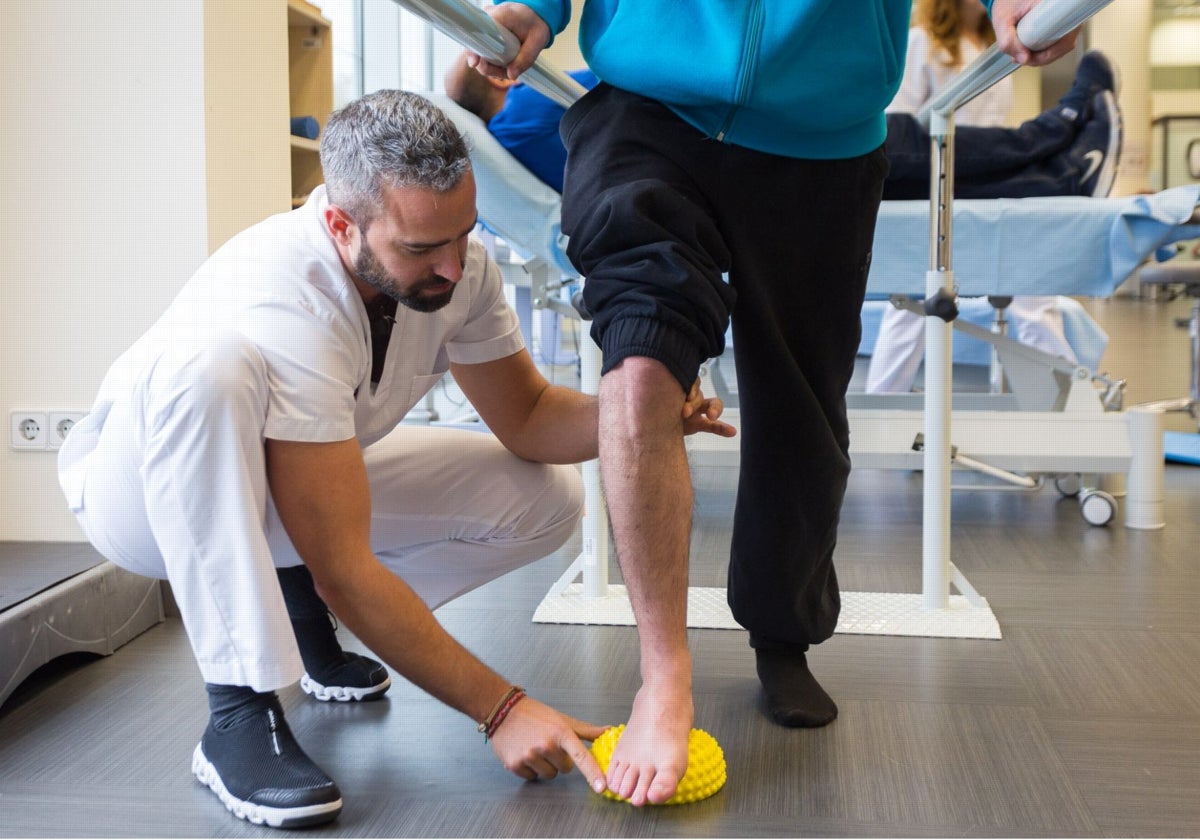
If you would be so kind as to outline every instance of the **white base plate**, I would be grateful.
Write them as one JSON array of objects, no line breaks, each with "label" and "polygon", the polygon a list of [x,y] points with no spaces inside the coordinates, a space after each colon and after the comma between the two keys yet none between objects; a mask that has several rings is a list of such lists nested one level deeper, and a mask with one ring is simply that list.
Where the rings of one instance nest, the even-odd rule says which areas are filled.
[{"label": "white base plate", "polygon": [[[951,595],[947,609],[925,609],[921,594],[842,592],[842,609],[835,633],[852,634],[987,639],[1002,639],[998,623],[985,599],[979,598],[980,605],[974,605],[965,596]],[[535,623],[581,624],[634,626],[635,622],[625,587],[620,585],[608,585],[605,597],[590,598],[583,595],[582,584],[575,583],[567,586],[561,595],[545,597],[532,616]],[[721,629],[741,629],[731,615],[723,588],[691,587],[688,593],[688,626],[692,628]]]}]

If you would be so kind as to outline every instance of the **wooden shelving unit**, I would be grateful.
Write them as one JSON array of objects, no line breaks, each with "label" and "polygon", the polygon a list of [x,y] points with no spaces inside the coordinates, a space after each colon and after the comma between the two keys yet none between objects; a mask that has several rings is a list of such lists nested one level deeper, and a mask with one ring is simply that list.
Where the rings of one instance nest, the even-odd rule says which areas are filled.
[{"label": "wooden shelving unit", "polygon": [[[320,9],[304,0],[287,0],[289,113],[291,117],[312,116],[323,130],[333,107],[332,56],[333,52],[331,23],[321,13]],[[319,158],[319,140],[290,136],[292,207],[303,203],[314,188],[323,182]]]}]

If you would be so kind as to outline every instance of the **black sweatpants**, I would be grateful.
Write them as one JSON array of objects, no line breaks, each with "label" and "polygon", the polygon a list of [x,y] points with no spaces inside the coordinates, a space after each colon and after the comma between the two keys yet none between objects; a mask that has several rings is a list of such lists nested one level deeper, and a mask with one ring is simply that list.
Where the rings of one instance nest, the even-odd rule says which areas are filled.
[{"label": "black sweatpants", "polygon": [[592,335],[603,350],[605,373],[626,356],[645,356],[663,362],[686,392],[704,360],[723,352],[726,327],[732,317],[741,417],[741,462],[727,594],[736,620],[750,631],[752,646],[804,649],[832,635],[841,605],[833,561],[839,515],[850,468],[845,393],[852,375],[877,212],[887,165],[882,149],[846,160],[803,160],[770,155],[707,138],[657,102],[601,84],[568,111],[561,126],[568,153],[561,225],[570,238],[568,256],[586,278],[583,298],[593,317]]}]

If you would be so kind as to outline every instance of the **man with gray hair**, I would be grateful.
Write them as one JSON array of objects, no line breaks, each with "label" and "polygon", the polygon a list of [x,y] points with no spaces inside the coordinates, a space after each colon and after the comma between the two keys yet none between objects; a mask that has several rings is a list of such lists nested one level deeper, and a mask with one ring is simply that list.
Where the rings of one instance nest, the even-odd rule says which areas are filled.
[{"label": "man with gray hair", "polygon": [[[494,264],[469,236],[476,223],[474,180],[463,139],[440,111],[418,95],[385,90],[354,102],[331,117],[320,146],[326,181],[300,209],[265,220],[230,240],[204,263],[157,322],[109,369],[91,413],[77,425],[59,454],[60,482],[85,532],[100,552],[126,569],[169,580],[207,689],[212,716],[193,754],[192,771],[238,817],[284,829],[327,822],[342,810],[341,792],[292,737],[275,691],[304,676],[304,689],[320,699],[377,698],[388,685],[387,670],[374,660],[341,651],[325,612],[327,606],[358,638],[402,676],[478,722],[503,766],[525,779],[550,778],[577,766],[596,790],[604,790],[603,775],[583,743],[603,731],[535,701],[472,655],[439,625],[431,609],[561,547],[575,528],[583,505],[580,479],[571,464],[597,457],[596,399],[546,382],[529,358]],[[397,424],[449,370],[493,434]],[[681,427],[729,435],[718,404],[694,391],[680,404]]]}]

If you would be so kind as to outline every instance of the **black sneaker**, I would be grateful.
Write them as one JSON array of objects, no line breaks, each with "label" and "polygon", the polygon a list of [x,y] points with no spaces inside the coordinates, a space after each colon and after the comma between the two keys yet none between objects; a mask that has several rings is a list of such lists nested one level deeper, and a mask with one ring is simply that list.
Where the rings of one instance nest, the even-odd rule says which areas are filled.
[{"label": "black sneaker", "polygon": [[192,771],[198,780],[212,790],[231,813],[252,823],[276,828],[289,829],[324,824],[336,818],[343,807],[340,791],[334,782],[312,762],[295,740],[276,700],[271,707],[223,731],[217,729],[210,723],[193,754]]},{"label": "black sneaker", "polygon": [[389,673],[380,662],[353,652],[341,652],[342,662],[315,675],[306,672],[299,682],[303,691],[318,700],[346,702],[375,700],[381,698],[391,685]]},{"label": "black sneaker", "polygon": [[1081,59],[1075,73],[1073,84],[1066,94],[1060,99],[1057,108],[1057,113],[1069,122],[1073,122],[1090,117],[1090,108],[1098,94],[1104,91],[1115,92],[1117,88],[1116,73],[1110,61],[1102,52],[1093,50],[1085,54]]},{"label": "black sneaker", "polygon": [[1115,98],[1111,91],[1102,91],[1095,96],[1091,108],[1091,118],[1083,128],[1067,153],[1072,163],[1078,167],[1079,176],[1078,195],[1094,197],[1107,197],[1111,191],[1117,174],[1122,145],[1122,123],[1121,114]]}]

